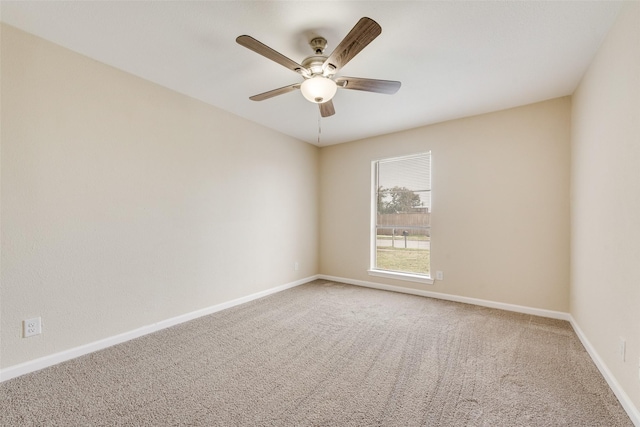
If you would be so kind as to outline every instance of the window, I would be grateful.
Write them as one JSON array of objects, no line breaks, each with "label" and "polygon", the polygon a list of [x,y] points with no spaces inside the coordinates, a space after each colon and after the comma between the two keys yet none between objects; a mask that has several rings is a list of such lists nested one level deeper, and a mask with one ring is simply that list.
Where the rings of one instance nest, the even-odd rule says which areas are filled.
[{"label": "window", "polygon": [[408,156],[381,160],[372,163],[372,234],[370,274],[379,276],[433,283],[430,277],[430,234],[431,196],[431,152]]}]

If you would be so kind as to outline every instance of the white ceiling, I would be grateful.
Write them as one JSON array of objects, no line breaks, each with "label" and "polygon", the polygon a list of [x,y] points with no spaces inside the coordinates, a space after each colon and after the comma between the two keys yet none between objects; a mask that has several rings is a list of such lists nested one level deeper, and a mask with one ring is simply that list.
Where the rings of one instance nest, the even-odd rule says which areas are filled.
[{"label": "white ceiling", "polygon": [[383,33],[344,67],[337,75],[402,81],[402,87],[395,96],[340,89],[334,99],[336,115],[321,120],[320,145],[335,144],[572,94],[620,9],[621,2],[599,1],[504,1],[500,2],[420,1],[171,1],[15,2],[2,0],[0,18],[4,22],[112,66],[308,142],[317,144],[319,117],[317,106],[305,100],[298,91],[259,102],[249,101],[249,96],[301,81],[301,76],[235,43],[237,35],[248,34],[297,62],[313,53],[307,43],[316,34],[328,39],[327,55],[362,17],[367,16],[380,23]]}]

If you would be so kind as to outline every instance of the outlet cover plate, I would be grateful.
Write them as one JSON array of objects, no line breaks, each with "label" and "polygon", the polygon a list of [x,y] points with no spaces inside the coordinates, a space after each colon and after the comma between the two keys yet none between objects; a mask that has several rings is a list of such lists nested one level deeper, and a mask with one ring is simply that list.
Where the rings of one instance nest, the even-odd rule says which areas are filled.
[{"label": "outlet cover plate", "polygon": [[37,335],[41,333],[41,320],[40,316],[35,318],[27,319],[23,321],[23,336],[26,338],[32,336]]}]

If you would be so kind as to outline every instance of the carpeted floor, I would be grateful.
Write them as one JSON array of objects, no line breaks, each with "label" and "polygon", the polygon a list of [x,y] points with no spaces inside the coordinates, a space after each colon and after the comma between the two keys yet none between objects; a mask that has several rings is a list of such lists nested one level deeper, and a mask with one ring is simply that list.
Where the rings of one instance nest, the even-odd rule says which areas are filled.
[{"label": "carpeted floor", "polygon": [[509,426],[633,426],[567,322],[444,301],[323,281],[316,281],[0,384],[0,426],[167,426]]}]

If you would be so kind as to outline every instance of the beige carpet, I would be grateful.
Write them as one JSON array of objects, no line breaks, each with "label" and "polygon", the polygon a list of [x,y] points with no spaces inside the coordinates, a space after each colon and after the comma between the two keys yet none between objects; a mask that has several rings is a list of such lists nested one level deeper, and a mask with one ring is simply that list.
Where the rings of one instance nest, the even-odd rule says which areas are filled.
[{"label": "beige carpet", "polygon": [[567,322],[402,294],[321,281],[316,281],[49,368],[0,384],[0,426],[156,426],[175,425],[206,426],[631,426],[632,424]]}]

